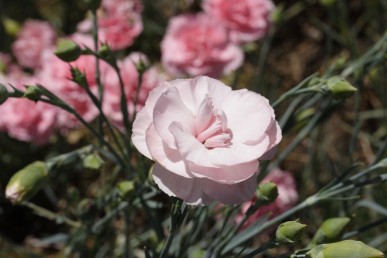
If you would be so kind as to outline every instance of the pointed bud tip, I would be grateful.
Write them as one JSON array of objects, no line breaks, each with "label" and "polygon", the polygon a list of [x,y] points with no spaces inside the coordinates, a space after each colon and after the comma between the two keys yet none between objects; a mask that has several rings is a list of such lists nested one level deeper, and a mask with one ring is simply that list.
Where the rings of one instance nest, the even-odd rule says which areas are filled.
[{"label": "pointed bud tip", "polygon": [[356,92],[357,92],[357,88],[351,85],[348,81],[343,78],[338,76],[335,76],[327,80],[327,87],[328,91],[334,98],[339,99],[343,99],[347,98],[351,96]]},{"label": "pointed bud tip", "polygon": [[262,201],[269,203],[275,201],[278,196],[278,192],[277,185],[274,183],[270,181],[271,182],[264,183],[258,186],[256,193],[257,198]]},{"label": "pointed bud tip", "polygon": [[27,84],[26,89],[25,93],[24,91],[23,97],[24,97],[36,102],[39,100],[43,93],[41,89],[37,86],[28,86]]},{"label": "pointed bud tip", "polygon": [[288,221],[281,224],[280,225],[277,229],[276,234],[276,239],[279,243],[284,244],[291,244],[297,242],[300,238],[305,229],[306,229],[307,225],[300,223],[297,221]]}]

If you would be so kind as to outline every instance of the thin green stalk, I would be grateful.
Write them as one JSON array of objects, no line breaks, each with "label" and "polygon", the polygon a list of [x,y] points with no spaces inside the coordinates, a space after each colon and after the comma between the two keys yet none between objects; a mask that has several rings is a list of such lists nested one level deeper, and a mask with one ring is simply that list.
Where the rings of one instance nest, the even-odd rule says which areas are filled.
[{"label": "thin green stalk", "polygon": [[72,114],[90,131],[95,135],[102,144],[104,144],[115,158],[118,163],[123,167],[126,168],[127,166],[126,162],[123,160],[121,156],[117,154],[117,153],[110,143],[106,141],[102,135],[97,131],[88,123],[72,108],[64,102],[58,98],[57,99],[56,101],[49,99],[47,99],[41,98],[40,101],[56,106],[60,107],[65,110]]},{"label": "thin green stalk", "polygon": [[186,204],[182,211],[181,208],[181,204],[182,206],[184,205],[181,200],[177,200],[172,206],[171,211],[172,215],[171,213],[170,227],[169,234],[161,252],[159,258],[163,258],[168,257],[168,253],[171,245],[176,234],[180,228],[186,216],[188,211],[188,207]]},{"label": "thin green stalk", "polygon": [[[256,230],[255,235],[257,235],[269,228],[279,223],[288,217],[294,214],[299,211],[311,206],[315,205],[320,199],[319,199],[317,194],[314,195],[309,197],[302,202],[290,209],[285,212],[266,222],[267,223],[260,224],[259,228]],[[228,244],[223,250],[221,254],[222,255],[223,255],[230,251],[237,246],[242,243],[242,242],[234,241],[231,239]],[[243,239],[243,242],[249,240],[247,239]]]},{"label": "thin green stalk", "polygon": [[[95,57],[96,63],[95,65],[96,69],[95,78],[98,88],[99,101],[99,105],[98,106],[99,110],[102,110],[102,106],[104,93],[104,89],[102,83],[101,84],[100,67],[100,61],[98,57]],[[92,11],[92,24],[93,22],[92,30],[92,34],[94,46],[94,50],[97,54],[98,52],[99,46],[98,27],[97,10],[93,8]],[[99,132],[103,135],[103,120],[105,120],[101,118],[101,112],[98,119],[99,128]]]},{"label": "thin green stalk", "polygon": [[80,85],[86,92],[87,93],[89,97],[97,108],[99,112],[100,127],[99,134],[100,132],[103,136],[102,123],[103,121],[106,125],[110,135],[113,137],[113,140],[116,145],[119,149],[122,154],[124,155],[125,153],[123,147],[117,137],[114,131],[110,122],[106,116],[102,108],[101,102],[91,91],[88,86],[89,85]]},{"label": "thin green stalk", "polygon": [[137,112],[137,105],[139,100],[139,96],[142,85],[143,77],[144,72],[139,72],[137,87],[134,102],[134,111],[131,120],[133,122],[136,116]]},{"label": "thin green stalk", "polygon": [[[94,9],[92,11],[92,21],[93,23],[92,34],[94,45],[94,49],[97,54],[98,52],[99,47],[98,26],[97,11],[98,10]],[[100,67],[99,59],[100,58],[96,57],[96,68],[95,79],[97,83],[100,103],[103,103],[104,88],[103,87],[102,82],[101,84]]]},{"label": "thin green stalk", "polygon": [[27,201],[25,201],[21,203],[21,204],[31,209],[38,215],[47,219],[60,223],[62,222],[70,226],[77,228],[81,227],[81,223],[70,219],[63,215],[60,215],[55,213],[40,206],[39,206]]},{"label": "thin green stalk", "polygon": [[279,246],[279,243],[270,241],[266,243],[253,251],[246,255],[242,256],[242,258],[251,258],[256,256],[256,255],[265,251]]},{"label": "thin green stalk", "polygon": [[324,113],[324,109],[328,106],[329,102],[326,102],[321,109],[316,112],[316,113],[304,128],[300,131],[296,137],[279,155],[276,161],[276,164],[280,164],[294,149],[307,135],[315,126],[319,120],[320,120]]},{"label": "thin green stalk", "polygon": [[121,74],[120,69],[117,64],[114,64],[113,67],[118,77],[119,81],[121,95],[120,102],[121,107],[121,111],[123,115],[123,119],[124,125],[125,128],[128,133],[131,131],[130,121],[129,120],[129,116],[126,98],[125,88],[123,80]]},{"label": "thin green stalk", "polygon": [[315,92],[315,91],[309,88],[303,89],[302,88],[306,86],[314,77],[315,79],[317,75],[316,73],[311,75],[305,79],[297,85],[288,91],[283,94],[275,101],[271,104],[273,108],[275,108],[281,104],[283,102],[292,96],[304,93]]}]

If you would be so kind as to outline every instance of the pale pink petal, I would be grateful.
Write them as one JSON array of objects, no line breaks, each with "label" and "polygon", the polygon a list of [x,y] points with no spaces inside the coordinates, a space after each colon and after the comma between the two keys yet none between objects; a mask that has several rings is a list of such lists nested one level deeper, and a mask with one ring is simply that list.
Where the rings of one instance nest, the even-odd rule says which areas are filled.
[{"label": "pale pink petal", "polygon": [[282,132],[279,126],[278,122],[273,119],[272,125],[270,127],[267,131],[270,141],[270,146],[269,144],[268,150],[265,154],[260,157],[261,160],[269,160],[273,159],[276,153],[277,149],[277,145],[280,141],[282,138]]},{"label": "pale pink petal", "polygon": [[163,83],[163,84],[151,91],[146,101],[145,105],[137,114],[133,124],[133,133],[131,137],[133,143],[140,152],[147,157],[151,159],[151,155],[147,146],[143,146],[146,145],[145,134],[146,130],[150,127],[153,117],[153,110],[155,105],[161,94],[167,90],[167,89],[172,86],[167,83]]},{"label": "pale pink petal", "polygon": [[155,163],[153,170],[153,178],[156,183],[161,190],[170,196],[178,197],[178,198],[182,199],[187,203],[196,205],[201,204],[208,205],[211,201],[206,194],[202,191],[202,183],[200,179],[194,178],[185,178],[170,172],[157,163]]},{"label": "pale pink petal", "polygon": [[208,127],[212,117],[213,107],[213,105],[210,97],[206,96],[200,105],[197,111],[197,115],[195,117],[195,123],[196,135],[201,132],[202,132]]},{"label": "pale pink petal", "polygon": [[218,201],[221,203],[229,205],[239,204],[247,201],[251,199],[254,195],[256,190],[257,184],[256,179],[257,181],[257,175],[256,173],[249,178],[239,183],[233,184],[222,184],[208,180],[203,180],[202,183],[203,191],[209,196],[213,199]]},{"label": "pale pink petal", "polygon": [[131,139],[135,147],[145,156],[150,159],[152,159],[152,157],[149,151],[148,146],[146,142],[146,137],[145,133],[152,123],[152,118],[144,108],[137,113],[135,121],[133,122],[133,126]]},{"label": "pale pink petal", "polygon": [[270,143],[269,141],[269,137],[265,136],[262,141],[255,145],[248,145],[241,143],[237,140],[233,140],[231,145],[226,147],[220,148],[216,148],[208,150],[209,159],[213,164],[222,165],[234,165],[239,163],[250,162],[259,158],[267,152]]},{"label": "pale pink petal", "polygon": [[152,159],[160,164],[171,172],[186,178],[191,178],[193,177],[191,173],[188,169],[183,159],[180,154],[176,149],[172,149],[165,144],[157,133],[153,125],[151,125],[146,132],[146,143],[149,148],[150,154]]},{"label": "pale pink petal", "polygon": [[191,110],[196,113],[203,99],[206,95],[211,96],[213,104],[216,108],[220,107],[223,102],[232,91],[230,87],[226,86],[225,84],[218,80],[205,76],[199,76],[192,79],[182,80],[177,80],[173,81],[173,85],[178,88],[182,99]]},{"label": "pale pink petal", "polygon": [[250,162],[237,164],[232,166],[223,166],[218,168],[214,167],[203,167],[191,162],[188,163],[190,172],[194,175],[199,178],[206,178],[212,181],[217,182],[224,184],[233,184],[241,182],[251,177],[258,169],[259,163],[258,159]]},{"label": "pale pink petal", "polygon": [[217,167],[210,162],[208,155],[208,151],[203,144],[198,141],[192,134],[185,132],[180,123],[174,122],[170,125],[169,129],[173,136],[175,141],[176,147],[179,152],[184,159],[200,166],[209,167]]},{"label": "pale pink petal", "polygon": [[175,121],[179,121],[183,126],[187,130],[194,132],[193,122],[194,118],[192,112],[186,107],[184,103],[181,99],[178,91],[174,86],[163,93],[161,95],[156,104],[154,108],[153,115],[153,122],[156,130],[163,140],[169,147],[173,148],[175,145],[173,136],[169,130],[169,126]]},{"label": "pale pink petal", "polygon": [[227,116],[229,129],[233,132],[233,137],[243,143],[251,144],[261,140],[261,138],[271,124],[273,110],[268,104],[268,100],[257,93],[245,90],[234,91],[234,94],[230,94],[228,98],[223,101],[221,108]]}]

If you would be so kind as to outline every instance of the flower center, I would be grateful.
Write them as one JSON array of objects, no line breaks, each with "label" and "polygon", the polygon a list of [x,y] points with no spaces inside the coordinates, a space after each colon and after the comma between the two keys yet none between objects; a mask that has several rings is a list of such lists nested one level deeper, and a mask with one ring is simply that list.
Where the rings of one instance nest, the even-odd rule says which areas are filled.
[{"label": "flower center", "polygon": [[198,111],[197,115],[195,119],[196,129],[196,136],[197,140],[204,144],[207,149],[211,149],[221,147],[226,147],[230,145],[232,139],[232,135],[231,131],[227,127],[227,118],[223,111],[215,109],[213,105],[212,99],[207,95],[200,105]]}]

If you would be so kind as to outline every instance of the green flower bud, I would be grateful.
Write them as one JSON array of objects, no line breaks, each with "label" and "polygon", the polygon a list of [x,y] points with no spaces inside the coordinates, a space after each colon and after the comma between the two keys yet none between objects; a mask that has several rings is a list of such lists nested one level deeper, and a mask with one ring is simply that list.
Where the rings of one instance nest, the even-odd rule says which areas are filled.
[{"label": "green flower bud", "polygon": [[330,243],[338,240],[342,235],[343,234],[346,227],[349,223],[350,222],[350,218],[346,217],[338,217],[336,218],[332,218],[325,220],[315,234],[312,240],[311,239],[311,244],[316,244],[316,245],[324,243]]},{"label": "green flower bud", "polygon": [[105,57],[103,58],[107,58],[111,56],[112,52],[110,47],[108,47],[110,46],[106,44],[102,44],[99,49],[99,52],[100,56]]},{"label": "green flower bud", "polygon": [[357,88],[356,88],[343,78],[338,76],[335,76],[329,79],[328,78],[327,84],[325,90],[335,98],[338,99],[344,99],[349,97],[354,94],[357,90]]},{"label": "green flower bud", "polygon": [[141,58],[140,59],[139,61],[135,63],[136,69],[137,70],[139,74],[143,74],[149,67],[148,63]]},{"label": "green flower bud", "polygon": [[4,18],[3,20],[3,24],[5,31],[8,35],[16,37],[18,33],[20,30],[20,24],[15,20],[8,18]]},{"label": "green flower bud", "polygon": [[75,67],[71,67],[70,70],[72,77],[72,81],[73,81],[79,85],[84,89],[89,87],[87,80],[86,75],[79,70],[79,69]]},{"label": "green flower bud", "polygon": [[39,100],[43,93],[41,89],[39,87],[33,86],[26,86],[26,90],[23,95],[23,97],[27,98],[35,102],[37,102]]},{"label": "green flower bud", "polygon": [[6,88],[3,84],[0,84],[0,105],[4,103],[7,99],[9,94]]},{"label": "green flower bud", "polygon": [[83,166],[86,168],[93,169],[97,170],[100,169],[104,162],[100,156],[94,153],[93,154],[87,155],[83,160]]},{"label": "green flower bud", "polygon": [[66,39],[60,39],[57,44],[55,54],[57,57],[66,62],[69,62],[77,60],[81,54],[81,49],[78,44],[70,40]]},{"label": "green flower bud", "polygon": [[118,184],[117,187],[120,192],[120,194],[124,197],[129,197],[134,191],[135,185],[133,181],[123,181]]},{"label": "green flower bud", "polygon": [[6,196],[11,202],[15,203],[19,203],[25,201],[29,199],[39,191],[43,186],[47,179],[48,173],[45,163],[41,161],[36,161],[14,174],[10,180],[6,187]]},{"label": "green flower bud", "polygon": [[105,61],[113,66],[115,66],[117,61],[115,55],[115,53],[111,50],[110,46],[106,44],[102,44],[100,47],[98,52],[101,58]]},{"label": "green flower bud", "polygon": [[276,239],[279,243],[284,244],[290,244],[294,243],[299,240],[301,236],[307,225],[299,223],[298,221],[288,221],[279,225],[276,232]]},{"label": "green flower bud", "polygon": [[305,257],[310,258],[349,258],[347,257],[354,258],[379,258],[384,257],[384,254],[378,250],[371,247],[367,245],[360,241],[350,240],[345,240],[339,242],[319,245],[313,248],[307,252]]},{"label": "green flower bud", "polygon": [[260,185],[258,187],[256,191],[256,195],[258,199],[258,200],[262,201],[266,203],[270,203],[274,201],[275,201],[278,196],[278,191],[277,186],[275,183],[271,182],[267,182]]}]

